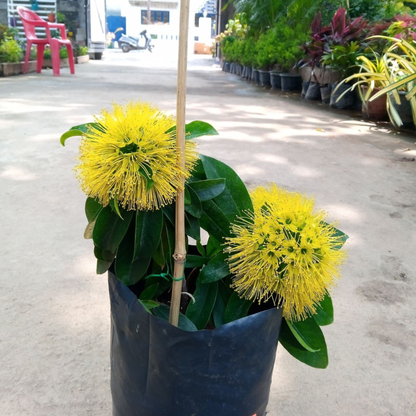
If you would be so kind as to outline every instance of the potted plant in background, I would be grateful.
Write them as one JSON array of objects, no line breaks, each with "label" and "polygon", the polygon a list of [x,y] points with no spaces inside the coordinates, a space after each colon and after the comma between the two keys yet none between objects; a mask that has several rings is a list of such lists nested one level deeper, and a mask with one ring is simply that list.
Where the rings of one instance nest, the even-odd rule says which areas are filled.
[{"label": "potted plant in background", "polygon": [[270,70],[275,63],[275,59],[274,34],[272,30],[269,30],[260,36],[256,44],[256,50],[257,66],[259,73],[259,81],[262,86],[271,86],[270,77]]},{"label": "potted plant in background", "polygon": [[[63,145],[69,137],[82,135],[77,174],[87,198],[86,205],[87,226],[85,236],[92,239],[99,274],[109,271],[112,326],[111,357],[111,382],[114,416],[161,416],[167,414],[209,416],[222,413],[231,416],[264,415],[268,399],[277,340],[296,358],[312,367],[325,368],[328,364],[327,346],[320,327],[333,322],[333,307],[328,291],[333,285],[345,256],[341,248],[348,237],[326,221],[326,213],[314,211],[313,199],[271,185],[260,187],[250,193],[232,168],[215,159],[197,154],[193,139],[205,135],[218,134],[212,126],[198,120],[186,125],[185,167],[178,165],[175,120],[146,103],[138,102],[123,107],[115,104],[112,112],[105,111],[91,123],[73,127],[60,138]],[[173,252],[175,219],[174,199],[181,186],[178,177],[187,177],[185,188],[185,229],[188,240],[186,257]],[[167,322],[170,308],[170,291],[173,280],[182,282],[181,312],[178,329]],[[185,274],[176,280],[171,276],[173,255],[176,261],[185,261]],[[200,228],[209,234],[206,242],[201,239]]]}]

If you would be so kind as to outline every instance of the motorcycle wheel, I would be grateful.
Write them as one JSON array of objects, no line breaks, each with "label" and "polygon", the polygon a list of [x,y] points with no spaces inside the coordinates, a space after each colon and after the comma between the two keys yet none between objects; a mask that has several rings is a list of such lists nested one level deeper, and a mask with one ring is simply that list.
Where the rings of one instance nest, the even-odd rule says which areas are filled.
[{"label": "motorcycle wheel", "polygon": [[123,52],[124,53],[128,53],[130,51],[130,47],[126,44],[123,43],[121,46],[121,48]]}]

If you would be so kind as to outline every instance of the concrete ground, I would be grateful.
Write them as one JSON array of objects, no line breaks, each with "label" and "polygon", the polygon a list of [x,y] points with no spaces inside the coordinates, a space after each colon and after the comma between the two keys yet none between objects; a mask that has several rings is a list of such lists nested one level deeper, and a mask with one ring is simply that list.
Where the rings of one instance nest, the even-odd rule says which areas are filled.
[{"label": "concrete ground", "polygon": [[[315,196],[317,207],[327,210],[349,236],[349,258],[338,286],[333,295],[336,317],[334,325],[324,328],[329,350],[330,364],[327,370],[312,369],[296,361],[282,348],[278,349],[269,406],[269,416],[362,416],[410,416],[416,414],[416,258],[415,254],[416,238],[416,136],[391,132],[388,124],[376,125],[315,103],[306,103],[287,95],[263,90],[212,66],[213,59],[197,56],[190,59],[188,84],[188,120],[201,119],[213,124],[221,135],[199,139],[200,152],[219,158],[233,167],[250,187],[271,182]],[[64,149],[59,143],[59,136],[71,126],[87,122],[104,107],[109,108],[112,103],[139,99],[151,101],[174,114],[176,94],[175,58],[166,53],[131,52],[126,55],[112,50],[103,60],[76,66],[76,76],[71,76],[66,68],[60,77],[53,77],[50,71],[0,80],[0,129],[1,243],[2,271],[0,281],[0,414],[6,416],[72,416],[76,415],[111,416],[109,352],[109,306],[106,277],[96,275],[91,242],[83,239],[85,197],[79,189],[73,170],[79,139],[70,139]]]}]

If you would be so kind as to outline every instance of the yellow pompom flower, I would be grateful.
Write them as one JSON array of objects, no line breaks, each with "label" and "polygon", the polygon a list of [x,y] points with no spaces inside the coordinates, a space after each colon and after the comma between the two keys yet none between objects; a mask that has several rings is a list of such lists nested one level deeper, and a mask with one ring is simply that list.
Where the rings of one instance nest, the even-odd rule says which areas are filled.
[{"label": "yellow pompom flower", "polygon": [[266,301],[272,298],[278,306],[282,308],[284,317],[290,320],[300,320],[316,313],[316,306],[334,284],[335,278],[339,276],[340,265],[345,261],[345,252],[339,250],[342,240],[334,226],[326,223],[324,211],[313,213],[314,201],[298,193],[290,192],[273,185],[268,188],[259,187],[251,193],[254,211],[249,213],[232,225],[233,237],[227,238],[227,246],[226,250],[229,254],[229,267],[233,277],[233,287],[241,297],[252,300]]},{"label": "yellow pompom flower", "polygon": [[95,117],[96,125],[91,126],[82,139],[80,147],[80,162],[76,168],[82,189],[88,196],[98,199],[101,204],[105,206],[114,198],[124,208],[130,210],[149,210],[158,209],[172,202],[182,188],[181,177],[188,178],[197,158],[194,143],[187,140],[185,154],[185,170],[178,166],[179,149],[176,144],[175,133],[166,133],[175,123],[173,118],[164,114],[156,108],[144,102],[137,102],[122,106],[115,104],[111,113],[103,109],[100,117]]}]

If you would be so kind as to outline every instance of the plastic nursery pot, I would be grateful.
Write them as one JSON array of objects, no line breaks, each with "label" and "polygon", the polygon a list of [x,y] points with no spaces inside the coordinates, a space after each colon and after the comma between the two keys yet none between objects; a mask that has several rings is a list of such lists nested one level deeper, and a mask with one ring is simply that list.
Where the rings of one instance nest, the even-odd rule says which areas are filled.
[{"label": "plastic nursery pot", "polygon": [[301,82],[301,76],[296,74],[282,73],[281,76],[281,81],[282,91],[293,91],[300,90],[302,85]]},{"label": "plastic nursery pot", "polygon": [[242,66],[240,64],[236,64],[236,74],[240,76],[242,75]]},{"label": "plastic nursery pot", "polygon": [[332,87],[331,89],[331,84],[325,84],[320,86],[322,102],[326,103],[326,104],[330,103],[331,93]]},{"label": "plastic nursery pot", "polygon": [[258,70],[259,74],[259,80],[261,85],[264,86],[270,86],[271,84],[270,75],[270,71]]},{"label": "plastic nursery pot", "polygon": [[170,325],[168,322],[146,312],[133,292],[116,278],[114,274],[109,271],[109,285],[111,308],[111,389],[113,401],[113,416],[210,416],[216,415],[239,416],[264,416],[269,397],[271,381],[281,323],[281,311],[275,308],[263,311],[232,322],[213,330],[204,330],[188,332]]},{"label": "plastic nursery pot", "polygon": [[270,71],[270,80],[272,88],[273,89],[281,89],[281,78],[280,73]]},{"label": "plastic nursery pot", "polygon": [[302,88],[301,97],[304,98],[305,98],[307,92],[309,87],[310,81],[304,81],[306,82],[302,82]]},{"label": "plastic nursery pot", "polygon": [[230,63],[226,62],[225,61],[224,70],[226,72],[230,72]]},{"label": "plastic nursery pot", "polygon": [[[382,121],[388,121],[389,119],[387,108],[387,96],[383,95],[375,100],[366,102],[366,103],[362,102],[362,111],[363,117],[367,118],[371,120]],[[361,86],[363,97],[367,92],[368,88],[365,86]],[[375,95],[380,89],[374,89],[371,96]]]},{"label": "plastic nursery pot", "polygon": [[399,91],[400,99],[400,104],[397,104],[393,96],[391,98],[391,104],[398,113],[400,117],[403,124],[402,127],[406,128],[415,129],[415,127],[412,115],[412,110],[410,102],[404,97],[407,93],[403,91]]},{"label": "plastic nursery pot", "polygon": [[250,80],[252,75],[252,68],[247,66],[246,69],[246,74],[245,78],[248,80]]},{"label": "plastic nursery pot", "polygon": [[336,108],[342,109],[346,109],[353,108],[355,96],[354,91],[350,91],[345,94],[338,102],[338,98],[352,85],[345,84],[341,84],[337,90],[335,91],[337,84],[332,84],[332,92],[330,102],[330,106]]},{"label": "plastic nursery pot", "polygon": [[222,71],[225,71],[225,67],[227,62],[224,60],[222,62]]},{"label": "plastic nursery pot", "polygon": [[305,99],[310,100],[321,100],[321,89],[319,84],[314,82],[310,82],[308,89],[305,95]]},{"label": "plastic nursery pot", "polygon": [[259,82],[259,70],[255,68],[252,68],[252,74],[251,78],[254,83],[259,84],[260,80]]}]

